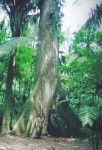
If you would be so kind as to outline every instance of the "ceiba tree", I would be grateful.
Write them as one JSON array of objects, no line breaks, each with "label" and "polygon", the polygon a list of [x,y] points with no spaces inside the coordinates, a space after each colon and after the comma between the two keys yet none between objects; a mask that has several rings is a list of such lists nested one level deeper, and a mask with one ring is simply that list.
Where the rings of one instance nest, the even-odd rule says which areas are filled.
[{"label": "ceiba tree", "polygon": [[47,132],[48,118],[51,105],[54,99],[54,97],[58,81],[58,45],[57,30],[58,22],[56,21],[59,17],[58,8],[58,1],[56,0],[40,0],[39,3],[40,12],[39,31],[39,40],[37,56],[36,78],[36,82],[34,88],[31,92],[31,94],[28,100],[25,105],[24,109],[21,115],[15,125],[13,129],[13,130],[16,134],[20,134],[22,132],[27,132],[25,133],[33,138],[36,137],[40,137],[45,134],[47,134]]}]

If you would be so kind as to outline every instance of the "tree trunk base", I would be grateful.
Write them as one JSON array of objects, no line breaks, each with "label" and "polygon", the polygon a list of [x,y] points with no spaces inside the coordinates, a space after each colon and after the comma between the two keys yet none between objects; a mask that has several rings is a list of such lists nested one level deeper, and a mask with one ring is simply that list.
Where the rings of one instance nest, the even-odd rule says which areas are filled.
[{"label": "tree trunk base", "polygon": [[27,127],[26,134],[32,138],[41,138],[43,136],[47,135],[47,124],[48,120],[47,122],[48,119],[46,117],[42,116],[34,117],[32,114],[33,117],[30,116],[30,118],[28,122]]}]

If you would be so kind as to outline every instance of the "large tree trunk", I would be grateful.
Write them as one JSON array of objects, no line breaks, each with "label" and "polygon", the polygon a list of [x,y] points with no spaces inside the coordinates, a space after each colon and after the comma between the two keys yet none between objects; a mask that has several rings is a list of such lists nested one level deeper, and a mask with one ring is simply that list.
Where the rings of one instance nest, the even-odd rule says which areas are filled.
[{"label": "large tree trunk", "polygon": [[[53,19],[54,19],[53,16],[55,16],[57,14],[56,9],[56,1],[54,0],[43,0],[41,5],[40,6],[41,16],[40,14],[39,33],[39,42],[38,55],[37,68],[36,83],[29,99],[27,104],[25,105],[25,109],[20,117],[13,130],[14,131],[17,133],[19,133],[23,130],[24,132],[26,129],[26,134],[32,137],[32,138],[36,137],[36,138],[40,137],[45,134],[47,134],[48,115],[49,113],[50,107],[54,98],[56,88],[58,80],[58,44],[57,37],[55,31],[55,27],[56,25]],[[28,117],[27,124],[23,122],[25,119],[28,114]],[[29,110],[27,109],[30,108]]]}]

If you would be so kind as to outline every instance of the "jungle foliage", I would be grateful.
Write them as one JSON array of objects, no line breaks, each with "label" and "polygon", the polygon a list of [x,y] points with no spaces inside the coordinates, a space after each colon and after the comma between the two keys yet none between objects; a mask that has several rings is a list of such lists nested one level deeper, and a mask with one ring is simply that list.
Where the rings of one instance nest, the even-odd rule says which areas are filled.
[{"label": "jungle foliage", "polygon": [[60,67],[61,79],[62,89],[65,95],[67,102],[74,112],[78,117],[82,123],[82,126],[86,129],[93,129],[90,127],[93,127],[97,122],[97,126],[102,126],[101,113],[102,115],[102,56],[101,45],[102,33],[97,31],[96,27],[95,26],[91,26],[87,27],[83,26],[78,33],[76,33],[75,37],[71,46],[69,54],[67,55],[65,59],[65,63],[62,62]]}]

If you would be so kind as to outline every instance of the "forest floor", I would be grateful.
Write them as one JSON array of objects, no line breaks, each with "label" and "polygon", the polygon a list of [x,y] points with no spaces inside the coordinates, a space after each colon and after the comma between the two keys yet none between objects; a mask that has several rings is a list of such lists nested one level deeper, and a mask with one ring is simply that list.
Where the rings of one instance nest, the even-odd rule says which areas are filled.
[{"label": "forest floor", "polygon": [[66,138],[46,138],[48,137],[41,139],[31,139],[31,138],[15,136],[7,134],[8,135],[0,135],[0,150],[91,150],[91,147],[89,142],[88,141],[88,140],[75,139],[71,138],[70,139]]}]

